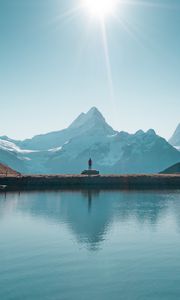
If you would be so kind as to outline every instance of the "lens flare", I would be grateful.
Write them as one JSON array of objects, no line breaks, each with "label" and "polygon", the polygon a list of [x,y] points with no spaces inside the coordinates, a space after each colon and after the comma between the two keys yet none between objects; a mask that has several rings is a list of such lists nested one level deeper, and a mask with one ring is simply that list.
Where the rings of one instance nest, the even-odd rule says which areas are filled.
[{"label": "lens flare", "polygon": [[115,10],[117,4],[117,0],[84,0],[84,5],[87,10],[88,10],[91,15],[98,18],[103,19],[109,15],[113,14],[113,13]]}]

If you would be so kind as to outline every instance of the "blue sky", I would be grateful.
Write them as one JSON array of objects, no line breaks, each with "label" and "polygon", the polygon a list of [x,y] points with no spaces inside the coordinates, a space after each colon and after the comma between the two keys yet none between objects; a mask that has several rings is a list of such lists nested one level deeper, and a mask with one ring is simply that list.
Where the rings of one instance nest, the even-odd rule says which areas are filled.
[{"label": "blue sky", "polygon": [[127,4],[119,5],[116,11],[116,17],[109,16],[105,22],[113,89],[113,96],[109,84],[100,24],[96,18],[92,19],[85,10],[81,9],[72,15],[65,12],[77,8],[82,0],[0,0],[0,88],[1,126],[0,135],[7,135],[14,138],[21,138],[30,137],[34,135],[64,128],[81,112],[89,110],[93,106],[98,107],[104,115],[107,120],[115,129],[134,132],[140,128],[146,130],[152,127],[161,135],[167,138],[171,135],[180,120],[180,36],[179,32],[180,24],[180,0],[161,0],[131,1],[134,5]]}]

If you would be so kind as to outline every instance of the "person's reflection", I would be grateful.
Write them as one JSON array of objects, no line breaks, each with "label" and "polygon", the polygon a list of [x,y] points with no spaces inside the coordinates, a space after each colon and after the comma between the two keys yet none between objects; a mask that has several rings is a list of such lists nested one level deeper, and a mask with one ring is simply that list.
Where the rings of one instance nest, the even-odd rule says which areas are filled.
[{"label": "person's reflection", "polygon": [[86,190],[81,193],[85,196],[84,197],[88,199],[88,212],[91,213],[92,205],[93,196],[97,196],[99,195],[99,191],[97,190],[96,190],[88,189],[90,190]]},{"label": "person's reflection", "polygon": [[91,191],[88,191],[88,212],[90,213],[91,212],[92,200],[92,195]]}]

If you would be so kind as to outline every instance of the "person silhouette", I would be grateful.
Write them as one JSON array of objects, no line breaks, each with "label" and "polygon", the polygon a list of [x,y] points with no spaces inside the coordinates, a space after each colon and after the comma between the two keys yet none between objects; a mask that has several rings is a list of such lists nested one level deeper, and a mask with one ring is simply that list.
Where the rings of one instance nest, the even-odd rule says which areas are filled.
[{"label": "person silhouette", "polygon": [[88,161],[88,166],[90,171],[92,168],[92,160],[91,157]]}]

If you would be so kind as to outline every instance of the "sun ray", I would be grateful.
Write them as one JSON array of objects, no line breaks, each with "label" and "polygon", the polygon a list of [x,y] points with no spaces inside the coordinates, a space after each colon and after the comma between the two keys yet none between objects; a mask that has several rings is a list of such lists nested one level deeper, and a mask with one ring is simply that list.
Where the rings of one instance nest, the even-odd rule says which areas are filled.
[{"label": "sun ray", "polygon": [[162,3],[162,1],[143,0],[120,0],[121,4],[121,5],[138,6],[142,6],[152,8],[169,9],[175,9],[180,8],[180,4],[168,4]]},{"label": "sun ray", "polygon": [[107,39],[107,37],[105,24],[102,20],[101,24],[102,38],[103,42],[103,46],[105,58],[107,74],[107,78],[108,82],[110,97],[110,98],[112,102],[114,98],[114,94],[113,81],[112,76],[111,65],[109,51]]},{"label": "sun ray", "polygon": [[116,16],[114,16],[116,21],[120,24],[120,28],[122,28],[134,41],[142,47],[147,49],[148,48],[149,48],[150,43],[148,38],[147,37],[147,36],[142,35],[142,31],[141,33],[138,27],[137,29],[137,27],[134,23],[132,24],[125,19],[123,17],[119,18]]},{"label": "sun ray", "polygon": [[71,21],[74,17],[75,19],[79,13],[81,13],[82,8],[80,5],[71,9],[67,10],[61,14],[58,15],[53,18],[53,20],[52,20],[48,23],[49,25],[56,24],[60,24],[58,23],[64,21],[67,22]]}]

